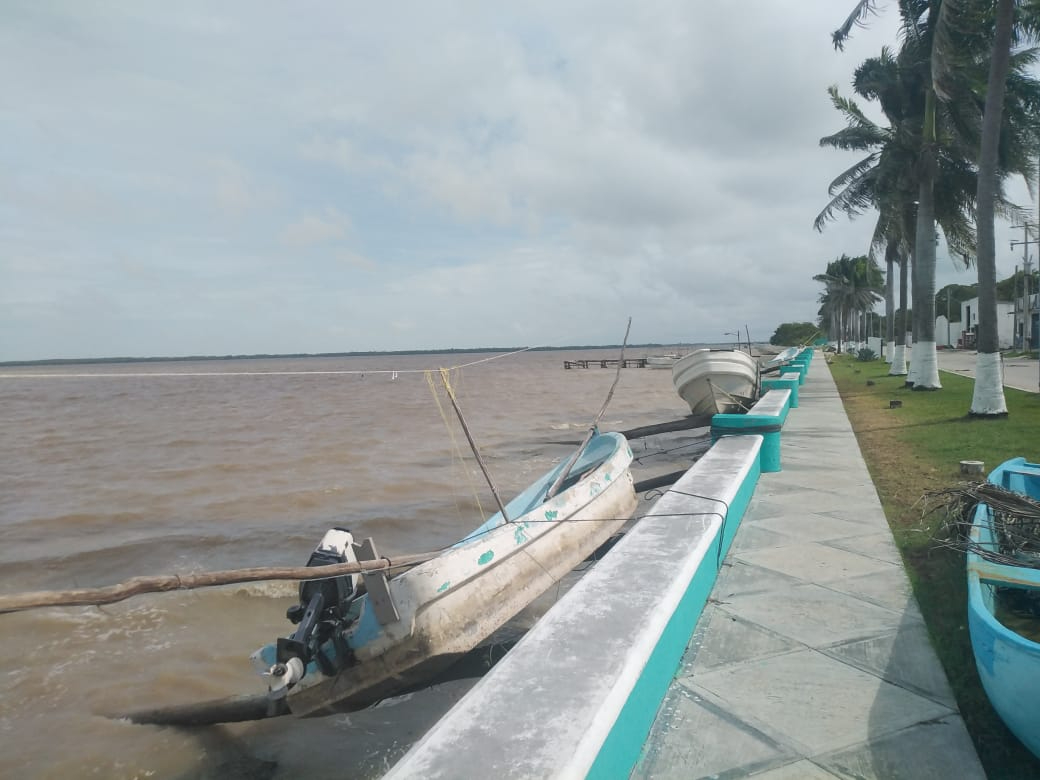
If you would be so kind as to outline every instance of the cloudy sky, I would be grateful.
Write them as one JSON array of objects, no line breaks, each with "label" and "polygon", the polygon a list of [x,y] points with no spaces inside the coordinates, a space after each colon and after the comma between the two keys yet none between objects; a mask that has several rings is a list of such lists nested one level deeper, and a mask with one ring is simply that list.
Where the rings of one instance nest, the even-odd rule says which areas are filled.
[{"label": "cloudy sky", "polygon": [[[847,88],[855,65],[896,41],[894,3],[839,54],[828,39],[853,3],[827,0],[724,2],[567,0],[363,3],[6,1],[0,29],[0,360],[72,357],[310,352],[619,343],[630,315],[633,342],[713,342],[745,324],[755,340],[766,340],[781,321],[814,319],[819,288],[810,278],[838,254],[865,252],[873,218],[834,222],[822,235],[811,230],[831,179],[855,158],[817,145],[842,124],[824,92],[830,83]],[[1009,274],[1021,253],[998,243],[998,268]],[[940,282],[973,280],[940,257]]]}]

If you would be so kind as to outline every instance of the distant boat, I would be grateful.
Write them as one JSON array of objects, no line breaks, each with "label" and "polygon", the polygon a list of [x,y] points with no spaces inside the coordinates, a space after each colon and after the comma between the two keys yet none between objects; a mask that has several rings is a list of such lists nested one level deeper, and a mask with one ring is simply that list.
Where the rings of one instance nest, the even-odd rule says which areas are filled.
[{"label": "distant boat", "polygon": [[689,406],[693,415],[736,412],[749,408],[757,398],[760,384],[759,365],[755,358],[740,350],[732,349],[705,349],[693,350],[672,365],[673,383],[678,394]]},{"label": "distant boat", "polygon": [[790,362],[801,353],[802,347],[793,346],[785,349],[779,353],[771,357],[763,363],[763,371],[774,371]]},{"label": "distant boat", "polygon": [[[968,619],[971,641],[980,678],[989,700],[1006,725],[1033,754],[1040,758],[1040,644],[1025,637],[1000,622],[996,615],[998,596],[1002,590],[1036,595],[1040,589],[1040,550],[1032,543],[1010,551],[1005,543],[1009,535],[1001,529],[1007,515],[982,502],[976,510],[971,531],[971,543],[967,556],[968,602]],[[1029,463],[1020,457],[1005,462],[992,471],[988,478],[989,483],[1040,501],[1040,464]],[[1021,530],[1038,534],[1037,520],[1022,520]]]},{"label": "distant boat", "polygon": [[678,353],[667,353],[669,354],[649,355],[645,358],[645,363],[647,368],[656,369],[671,369],[674,364],[683,356]]},{"label": "distant boat", "polygon": [[[635,510],[636,499],[629,467],[633,456],[629,445],[621,433],[595,433],[554,497],[545,497],[567,464],[561,464],[527,488],[505,507],[507,520],[499,512],[442,554],[374,587],[376,581],[367,582],[367,593],[359,594],[350,576],[302,583],[299,605],[291,609],[289,617],[300,626],[294,633],[253,653],[254,664],[268,677],[271,693],[270,709],[305,716],[360,709],[429,679],[463,656],[589,556],[617,530]],[[354,546],[347,531],[333,530],[316,552],[322,563],[348,559]]]}]

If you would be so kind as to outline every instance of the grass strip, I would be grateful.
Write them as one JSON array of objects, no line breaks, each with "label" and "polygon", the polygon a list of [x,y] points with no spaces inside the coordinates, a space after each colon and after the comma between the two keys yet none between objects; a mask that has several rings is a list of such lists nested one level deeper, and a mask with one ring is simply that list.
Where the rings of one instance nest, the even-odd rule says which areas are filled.
[{"label": "grass strip", "polygon": [[933,392],[905,389],[905,377],[888,376],[889,365],[882,361],[861,362],[848,355],[827,355],[827,361],[879,496],[937,653],[946,672],[964,720],[989,780],[1040,778],[1040,761],[1017,741],[992,708],[978,678],[967,625],[965,560],[963,552],[937,544],[935,537],[944,519],[938,515],[923,516],[922,498],[927,491],[944,488],[966,480],[958,468],[961,460],[983,460],[987,472],[1009,458],[1020,456],[1036,461],[1040,444],[1040,395],[1004,388],[1009,415],[1001,420],[969,417],[974,380],[946,372],[940,373],[943,389]]}]

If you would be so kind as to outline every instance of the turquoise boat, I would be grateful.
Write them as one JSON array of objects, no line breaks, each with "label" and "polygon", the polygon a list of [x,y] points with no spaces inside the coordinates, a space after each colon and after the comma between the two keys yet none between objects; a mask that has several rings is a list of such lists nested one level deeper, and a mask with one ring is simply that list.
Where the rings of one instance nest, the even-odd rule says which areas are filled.
[{"label": "turquoise boat", "polygon": [[[994,513],[989,505],[979,504],[974,515],[967,561],[969,630],[979,675],[990,702],[1006,725],[1033,754],[1040,758],[1040,644],[1026,638],[999,622],[995,614],[998,588],[1039,590],[1040,584],[1040,556],[1021,565],[1010,565],[999,550]],[[1005,462],[991,472],[988,479],[992,484],[1040,500],[1040,464],[1030,463],[1020,457]]]}]

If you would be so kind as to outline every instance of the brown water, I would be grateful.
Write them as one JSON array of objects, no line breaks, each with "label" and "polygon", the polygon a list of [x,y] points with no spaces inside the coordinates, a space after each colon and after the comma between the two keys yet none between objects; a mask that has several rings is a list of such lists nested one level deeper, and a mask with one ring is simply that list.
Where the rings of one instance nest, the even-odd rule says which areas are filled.
[{"label": "brown water", "polygon": [[[449,407],[440,410],[422,369],[465,364],[488,355],[443,355],[212,361],[0,369],[0,592],[108,585],[139,575],[195,572],[272,564],[302,566],[327,527],[344,525],[389,553],[422,552],[449,544],[474,527],[495,505]],[[0,616],[6,667],[0,677],[0,777],[308,777],[379,776],[473,681],[448,683],[361,713],[308,720],[291,719],[190,730],[141,726],[105,717],[107,713],[265,690],[247,658],[254,649],[290,629],[283,613],[294,600],[295,584],[263,583],[147,596],[102,608],[59,608]],[[616,351],[526,352],[463,368],[452,377],[468,422],[502,496],[507,500],[574,448],[555,442],[579,440],[607,396],[614,369],[563,370],[563,359],[617,356]],[[618,430],[680,418],[689,412],[672,388],[670,371],[626,368],[600,428]],[[466,458],[453,456],[453,439]]]}]

